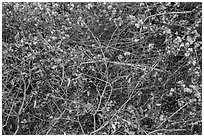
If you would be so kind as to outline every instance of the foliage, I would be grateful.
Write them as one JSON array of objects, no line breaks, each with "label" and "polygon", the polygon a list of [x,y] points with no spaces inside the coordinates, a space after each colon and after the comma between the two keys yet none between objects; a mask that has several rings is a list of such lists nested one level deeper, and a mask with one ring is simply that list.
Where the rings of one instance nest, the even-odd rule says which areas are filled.
[{"label": "foliage", "polygon": [[2,90],[2,133],[7,135],[16,134],[30,134],[35,135],[50,134],[109,134],[140,135],[151,134],[156,135],[163,134],[167,135],[178,134],[202,134],[202,119],[201,115],[202,109],[202,29],[202,4],[194,2],[159,2],[111,3],[107,2],[93,3],[77,3],[57,2],[37,3],[3,2],[2,7]]}]

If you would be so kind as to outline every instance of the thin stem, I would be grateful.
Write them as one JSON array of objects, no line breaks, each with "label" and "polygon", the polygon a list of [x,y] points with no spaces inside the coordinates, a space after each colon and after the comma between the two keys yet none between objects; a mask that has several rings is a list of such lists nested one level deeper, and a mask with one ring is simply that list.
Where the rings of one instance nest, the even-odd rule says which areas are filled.
[{"label": "thin stem", "polygon": [[161,127],[165,122],[169,120],[176,114],[185,107],[189,104],[189,102],[187,103],[181,107],[169,117],[165,120],[158,126],[157,125],[157,129]]},{"label": "thin stem", "polygon": [[166,12],[157,14],[151,15],[146,18],[145,18],[144,22],[148,19],[152,17],[164,15],[170,14],[168,15],[173,14],[186,14],[194,12],[192,11],[185,11],[183,12]]}]

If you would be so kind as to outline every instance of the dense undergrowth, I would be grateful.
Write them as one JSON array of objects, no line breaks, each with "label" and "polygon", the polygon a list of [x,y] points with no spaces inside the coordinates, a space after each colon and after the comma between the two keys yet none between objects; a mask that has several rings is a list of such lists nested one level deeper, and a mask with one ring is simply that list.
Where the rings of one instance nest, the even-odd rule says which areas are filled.
[{"label": "dense undergrowth", "polygon": [[202,3],[158,3],[153,3],[2,3],[2,10],[2,99],[2,134],[12,135],[17,134],[30,134],[35,135],[50,134],[95,134],[150,135],[202,134],[202,78],[202,7]]}]

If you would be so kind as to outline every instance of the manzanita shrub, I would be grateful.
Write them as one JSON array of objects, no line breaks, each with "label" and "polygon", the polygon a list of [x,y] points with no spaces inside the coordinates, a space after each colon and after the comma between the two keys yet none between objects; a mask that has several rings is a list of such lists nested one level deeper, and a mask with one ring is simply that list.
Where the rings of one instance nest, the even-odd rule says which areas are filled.
[{"label": "manzanita shrub", "polygon": [[192,2],[124,2],[117,3],[105,2],[90,3],[80,2],[69,3],[65,2],[22,2],[2,2],[2,135],[79,135],[84,134],[97,135],[183,135],[202,134],[202,34],[202,3]]}]

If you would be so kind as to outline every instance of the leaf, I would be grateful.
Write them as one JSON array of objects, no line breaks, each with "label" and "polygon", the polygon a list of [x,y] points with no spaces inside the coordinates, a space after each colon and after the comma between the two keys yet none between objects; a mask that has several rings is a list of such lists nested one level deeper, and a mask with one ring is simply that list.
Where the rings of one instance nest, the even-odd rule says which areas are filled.
[{"label": "leaf", "polygon": [[50,68],[55,69],[57,68],[57,65],[55,65]]},{"label": "leaf", "polygon": [[114,123],[111,124],[111,125],[114,130],[115,131],[116,131],[116,127]]}]

